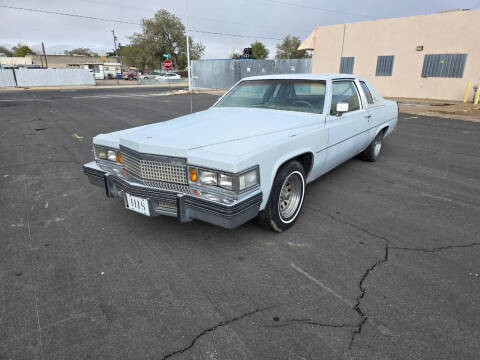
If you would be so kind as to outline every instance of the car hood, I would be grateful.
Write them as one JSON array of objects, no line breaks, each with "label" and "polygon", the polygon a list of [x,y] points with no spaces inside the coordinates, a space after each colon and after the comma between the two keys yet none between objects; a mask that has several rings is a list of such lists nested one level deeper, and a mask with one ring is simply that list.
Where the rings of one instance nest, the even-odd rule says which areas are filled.
[{"label": "car hood", "polygon": [[93,140],[95,144],[114,147],[125,146],[138,152],[171,156],[188,157],[188,152],[221,146],[227,148],[238,155],[238,151],[234,151],[243,143],[250,143],[255,140],[267,143],[269,139],[277,139],[282,136],[289,136],[293,133],[306,131],[307,127],[322,125],[325,116],[315,114],[264,109],[232,108],[213,108],[163,122],[96,136]]}]

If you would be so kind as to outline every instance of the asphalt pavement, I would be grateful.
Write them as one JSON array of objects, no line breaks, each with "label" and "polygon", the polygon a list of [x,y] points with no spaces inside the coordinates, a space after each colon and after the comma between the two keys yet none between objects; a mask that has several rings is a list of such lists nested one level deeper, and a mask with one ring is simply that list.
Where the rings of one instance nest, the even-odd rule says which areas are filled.
[{"label": "asphalt pavement", "polygon": [[292,229],[280,234],[265,230],[252,221],[231,231],[197,221],[183,225],[168,217],[148,218],[125,209],[122,200],[105,198],[105,192],[89,183],[81,166],[92,159],[92,137],[97,134],[167,120],[190,112],[190,98],[194,112],[210,106],[217,98],[211,94],[165,95],[169,89],[130,89],[0,92],[0,359],[438,359],[479,359],[480,345],[480,123],[402,114],[396,131],[386,139],[380,159],[375,164],[352,159],[308,186],[302,215]]}]

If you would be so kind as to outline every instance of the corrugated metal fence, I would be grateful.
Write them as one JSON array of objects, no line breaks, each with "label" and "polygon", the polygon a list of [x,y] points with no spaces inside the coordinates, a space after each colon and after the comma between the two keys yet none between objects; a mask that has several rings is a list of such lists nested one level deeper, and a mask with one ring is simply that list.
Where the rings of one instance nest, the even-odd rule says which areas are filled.
[{"label": "corrugated metal fence", "polygon": [[192,72],[193,88],[229,89],[237,80],[235,76],[236,72],[236,66],[238,62],[234,60],[199,60],[195,61],[192,61]]},{"label": "corrugated metal fence", "polygon": [[312,61],[311,57],[306,59],[279,59],[275,60],[275,70],[274,68],[276,74],[299,73],[312,73]]},{"label": "corrugated metal fence", "polygon": [[273,74],[275,66],[275,60],[241,60],[237,62],[239,62],[240,66],[240,75],[239,80],[246,77]]},{"label": "corrugated metal fence", "polygon": [[13,87],[15,86],[15,82],[13,72],[11,69],[0,69],[0,87]]},{"label": "corrugated metal fence", "polygon": [[235,60],[231,59],[213,60],[198,60],[192,61],[192,70],[193,88],[228,89],[241,79],[245,77],[274,74],[287,73],[311,73],[312,69],[312,59],[292,59],[270,60]]},{"label": "corrugated metal fence", "polygon": [[[95,85],[95,80],[93,74],[89,70],[81,69],[26,69],[20,68],[15,70],[17,82],[17,86],[22,87],[47,86],[88,85]],[[9,87],[16,86],[12,69],[0,69],[0,87]]]},{"label": "corrugated metal fence", "polygon": [[81,69],[19,69],[16,70],[18,86],[24,87],[25,86],[52,86],[75,85],[95,85],[95,80],[93,75],[89,70]]}]

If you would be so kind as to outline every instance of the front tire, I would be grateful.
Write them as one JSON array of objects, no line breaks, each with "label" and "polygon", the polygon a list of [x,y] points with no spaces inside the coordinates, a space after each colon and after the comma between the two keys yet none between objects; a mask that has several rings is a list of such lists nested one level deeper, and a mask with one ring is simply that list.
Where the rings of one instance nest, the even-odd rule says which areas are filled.
[{"label": "front tire", "polygon": [[377,160],[380,154],[383,144],[384,131],[383,130],[378,133],[374,139],[370,144],[363,152],[359,154],[360,159],[367,161],[374,162]]},{"label": "front tire", "polygon": [[306,184],[305,181],[305,171],[302,165],[297,161],[290,161],[279,169],[273,183],[269,199],[263,211],[258,216],[259,222],[265,227],[277,232],[281,232],[286,230],[293,226],[297,219],[303,204]]}]

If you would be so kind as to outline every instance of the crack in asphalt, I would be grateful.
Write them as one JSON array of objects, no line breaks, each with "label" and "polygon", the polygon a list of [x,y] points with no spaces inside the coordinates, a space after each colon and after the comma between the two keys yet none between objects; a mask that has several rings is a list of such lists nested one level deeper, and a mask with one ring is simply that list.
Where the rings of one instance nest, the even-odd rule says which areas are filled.
[{"label": "crack in asphalt", "polygon": [[289,319],[282,323],[277,325],[266,326],[266,327],[275,328],[289,326],[295,323],[300,323],[304,324],[330,328],[345,328],[357,326],[354,324],[343,324],[325,323],[310,319]]},{"label": "crack in asphalt", "polygon": [[384,257],[376,262],[366,270],[359,282],[360,294],[355,300],[355,304],[353,308],[361,318],[361,320],[355,327],[357,328],[352,333],[348,349],[351,350],[354,342],[357,335],[361,333],[364,325],[368,319],[368,315],[361,309],[361,301],[364,297],[366,293],[366,289],[363,284],[372,271],[378,266],[389,261],[389,253],[391,250],[408,251],[412,251],[428,253],[434,253],[452,249],[463,248],[468,248],[478,246],[480,246],[480,242],[475,242],[467,244],[453,245],[448,245],[439,247],[429,248],[400,247],[396,246],[391,246],[386,240]]},{"label": "crack in asphalt", "polygon": [[405,251],[414,251],[421,252],[432,253],[458,248],[467,248],[476,246],[480,246],[480,242],[475,242],[468,244],[454,245],[450,245],[432,248],[428,249],[429,248],[421,248],[403,247],[391,246],[390,249],[400,250]]},{"label": "crack in asphalt", "polygon": [[345,224],[354,228],[369,235],[386,242],[389,244],[393,244],[395,243],[391,240],[381,235],[374,233],[371,231],[361,226],[343,219],[339,217],[333,215],[328,212],[322,211],[323,210],[317,208],[309,207],[312,211],[321,213],[322,214],[341,223]]},{"label": "crack in asphalt", "polygon": [[352,333],[348,349],[351,350],[356,336],[362,332],[363,326],[366,322],[368,318],[368,315],[364,313],[361,307],[361,301],[364,297],[366,293],[366,289],[363,285],[370,273],[378,266],[388,261],[389,249],[389,244],[387,241],[385,244],[385,250],[384,257],[376,262],[366,270],[359,282],[360,295],[355,299],[355,304],[353,308],[361,318],[361,321],[356,325],[356,329]]},{"label": "crack in asphalt", "polygon": [[183,348],[169,353],[162,357],[162,360],[165,360],[174,356],[178,354],[181,354],[191,349],[200,338],[208,333],[214,332],[217,329],[221,327],[227,326],[235,322],[257,313],[265,311],[274,307],[272,306],[269,307],[257,309],[253,311],[245,313],[237,317],[228,320],[224,320],[211,327],[204,330],[194,337],[188,345]]}]

